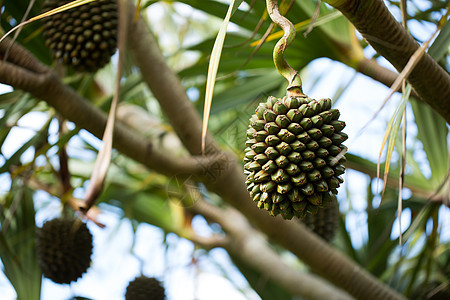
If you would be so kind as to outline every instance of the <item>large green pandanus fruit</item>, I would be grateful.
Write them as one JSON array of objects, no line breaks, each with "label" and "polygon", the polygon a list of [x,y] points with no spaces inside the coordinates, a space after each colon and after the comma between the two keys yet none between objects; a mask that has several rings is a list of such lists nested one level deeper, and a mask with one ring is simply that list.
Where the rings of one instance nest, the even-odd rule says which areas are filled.
[{"label": "large green pandanus fruit", "polygon": [[345,170],[342,164],[346,158],[342,155],[344,148],[343,143],[348,137],[342,130],[345,126],[344,122],[338,120],[340,114],[338,110],[331,108],[331,99],[325,99],[315,100],[305,97],[287,97],[281,98],[269,97],[266,102],[260,104],[250,119],[247,134],[246,146],[244,158],[247,189],[259,208],[265,209],[273,216],[280,214],[285,219],[290,219],[295,216],[303,219],[307,213],[315,214],[319,209],[336,200],[337,189],[344,180],[340,177]]}]

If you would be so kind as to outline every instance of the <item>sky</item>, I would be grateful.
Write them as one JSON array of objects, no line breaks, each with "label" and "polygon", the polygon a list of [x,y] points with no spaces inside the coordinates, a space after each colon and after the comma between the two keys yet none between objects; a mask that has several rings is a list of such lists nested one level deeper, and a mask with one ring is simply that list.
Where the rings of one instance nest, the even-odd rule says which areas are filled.
[{"label": "sky", "polygon": [[[166,237],[169,248],[165,249],[162,245],[165,237],[161,229],[144,223],[138,227],[134,248],[132,236],[133,229],[129,221],[121,218],[121,212],[105,204],[99,221],[107,225],[105,229],[101,229],[91,223],[87,224],[95,237],[93,264],[87,273],[76,283],[70,285],[57,285],[44,278],[42,289],[42,300],[63,300],[76,295],[88,297],[98,300],[109,300],[122,299],[128,282],[142,271],[145,276],[153,276],[164,282],[167,294],[169,300],[244,299],[260,299],[258,295],[248,287],[247,282],[232,264],[224,249],[215,249],[206,254],[195,249],[193,244],[172,234]],[[345,79],[353,81],[335,105],[341,110],[341,119],[347,122],[345,131],[350,137],[346,144],[352,152],[373,160],[377,159],[379,149],[385,128],[399,99],[398,95],[394,96],[388,104],[366,130],[367,134],[356,135],[377,110],[389,92],[387,88],[362,75],[358,75],[353,79],[354,71],[345,66],[326,59],[320,59],[313,62],[303,75],[304,91],[312,98],[332,97],[334,92]],[[344,185],[340,188],[341,194],[350,193],[351,197],[339,196],[341,211],[353,208],[345,221],[355,247],[360,247],[367,238],[365,204],[367,177],[351,170],[346,172]],[[41,113],[33,113],[21,120],[1,149],[6,157],[14,153],[45,121],[45,115]],[[39,226],[46,220],[59,215],[58,199],[49,198],[44,192],[37,192],[35,202],[49,205],[37,214],[36,221]],[[0,294],[3,300],[15,300],[15,293],[4,275],[0,272]],[[443,240],[450,240],[450,213],[448,208],[443,208],[442,228]],[[212,233],[203,219],[196,218],[193,225],[197,232],[206,235]],[[9,189],[8,178],[0,174],[0,195]],[[406,229],[410,222],[410,217],[405,210],[402,220],[402,228]],[[9,91],[9,87],[0,84],[0,94]],[[314,79],[317,76],[325,76],[317,85]],[[408,129],[413,136],[417,130],[411,125]],[[97,140],[87,133],[83,133],[87,139]],[[390,67],[388,63],[380,59],[381,64]],[[394,229],[392,238],[399,235]],[[193,257],[199,260],[194,265]],[[408,116],[412,122],[411,111]]]}]

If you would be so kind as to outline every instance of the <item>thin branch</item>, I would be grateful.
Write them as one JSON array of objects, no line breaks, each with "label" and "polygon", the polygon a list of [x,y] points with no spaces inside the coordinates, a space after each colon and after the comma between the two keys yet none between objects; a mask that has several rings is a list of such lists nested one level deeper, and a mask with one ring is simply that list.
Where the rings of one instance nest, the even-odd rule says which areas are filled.
[{"label": "thin branch", "polygon": [[[61,184],[61,188],[62,196],[72,190],[71,179],[71,175],[68,164],[69,158],[66,149],[66,145],[61,145],[58,152],[59,164],[59,168],[57,173]],[[64,119],[58,116],[58,137],[61,138],[67,128],[66,128]]]},{"label": "thin branch", "polygon": [[177,232],[178,235],[189,240],[195,244],[196,244],[207,250],[220,247],[224,248],[230,243],[230,239],[228,237],[216,234],[214,234],[210,236],[204,237],[206,236],[201,236],[197,234],[193,231],[188,231],[190,232]]},{"label": "thin branch", "polygon": [[[160,51],[153,36],[149,31],[141,17],[138,21],[131,24],[129,37],[130,49],[137,66],[139,67],[144,81],[152,91],[154,95],[159,101],[162,109],[173,126],[175,131],[191,154],[197,155],[201,155],[201,128],[202,124],[197,112],[190,102],[178,77],[170,69],[166,64],[166,60]],[[212,141],[211,137],[207,135],[207,150],[213,151],[219,149]],[[134,8],[128,10],[133,12]]]}]

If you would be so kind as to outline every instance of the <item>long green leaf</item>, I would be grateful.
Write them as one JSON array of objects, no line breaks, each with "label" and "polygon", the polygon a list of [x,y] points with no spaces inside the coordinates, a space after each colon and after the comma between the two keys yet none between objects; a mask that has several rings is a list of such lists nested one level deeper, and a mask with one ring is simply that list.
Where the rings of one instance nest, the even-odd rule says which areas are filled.
[{"label": "long green leaf", "polygon": [[341,213],[339,220],[339,229],[338,233],[342,238],[340,245],[348,256],[358,263],[361,264],[361,260],[356,250],[353,246],[349,230],[346,228],[345,219],[345,215]]},{"label": "long green leaf", "polygon": [[447,126],[445,120],[426,104],[420,101],[412,101],[411,104],[418,131],[417,135],[418,139],[422,142],[423,148],[426,154],[432,174],[432,180],[431,178],[430,183],[435,189],[441,184],[447,173],[449,167],[447,138],[448,132]]},{"label": "long green leaf", "polygon": [[274,68],[272,72],[249,79],[243,84],[235,86],[231,89],[226,89],[220,93],[214,94],[214,104],[211,110],[212,113],[216,113],[236,106],[240,104],[247,103],[253,100],[261,94],[266,94],[271,91],[276,89],[284,80]]},{"label": "long green leaf", "polygon": [[448,53],[450,44],[450,22],[446,22],[446,23],[433,43],[430,47],[428,51],[428,55],[429,54],[437,61],[441,60],[444,56]]},{"label": "long green leaf", "polygon": [[231,1],[227,14],[223,22],[218,34],[212,50],[208,71],[206,87],[205,100],[202,129],[202,144],[201,148],[203,154],[206,148],[206,138],[208,123],[212,101],[213,94],[216,77],[225,38],[226,32],[231,15],[234,9],[235,0]]},{"label": "long green leaf", "polygon": [[[223,3],[213,0],[179,0],[176,2],[181,2],[206,13],[216,17],[221,18],[227,13],[229,7],[227,4]],[[243,2],[243,0],[239,0],[234,2],[235,4],[230,18],[230,22],[233,19],[241,27],[243,27],[249,30],[254,30],[254,25],[259,21],[255,14],[248,14],[245,12],[238,10],[239,5]],[[255,6],[254,5],[253,9],[257,8],[259,11],[260,5]]]},{"label": "long green leaf", "polygon": [[[386,159],[384,173],[384,184],[383,193],[386,186],[389,172],[391,159],[401,122],[409,96],[412,86],[408,85],[406,94],[403,95],[401,101],[397,107],[395,112],[388,124],[382,144],[379,155],[378,166],[380,165],[380,161],[383,149],[387,140],[388,140]],[[377,178],[379,178],[379,166],[377,172]]]},{"label": "long green leaf", "polygon": [[17,180],[13,182],[13,187],[7,197],[7,201],[0,203],[0,219],[2,222],[0,245],[0,257],[2,261],[5,274],[14,288],[17,294],[17,299],[22,300],[40,300],[41,278],[41,272],[37,261],[35,249],[35,232],[36,228],[34,219],[35,215],[32,191]]}]

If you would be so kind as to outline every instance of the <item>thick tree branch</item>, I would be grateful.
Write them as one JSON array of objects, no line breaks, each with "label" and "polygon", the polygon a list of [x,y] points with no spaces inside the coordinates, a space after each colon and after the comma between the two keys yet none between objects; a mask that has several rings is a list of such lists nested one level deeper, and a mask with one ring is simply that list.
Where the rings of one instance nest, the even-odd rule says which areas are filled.
[{"label": "thick tree branch", "polygon": [[[363,74],[383,84],[389,88],[393,85],[396,79],[398,78],[399,74],[393,71],[378,64],[376,60],[372,59],[368,59],[364,57],[360,60],[352,64],[355,70],[362,74]],[[411,96],[417,99],[420,99],[416,92],[412,89]],[[351,59],[351,57],[348,58]]]},{"label": "thick tree branch", "polygon": [[[191,154],[196,155],[201,154],[201,121],[196,110],[193,107],[179,79],[176,75],[166,64],[166,60],[161,53],[159,48],[150,46],[155,42],[153,38],[146,27],[145,23],[140,19],[137,23],[133,22],[129,36],[130,48],[133,55],[142,74],[142,78],[152,91],[154,95],[159,101],[161,107],[171,124],[176,124],[173,128]],[[206,154],[217,151],[218,148],[212,140],[210,136],[207,136],[206,145]],[[134,5],[129,11],[135,11]],[[178,100],[173,101],[174,97]]]},{"label": "thick tree branch", "polygon": [[[358,0],[327,0],[326,2],[342,12],[377,52],[387,59],[400,73],[411,57],[419,47],[417,43],[395,19],[390,13],[384,4],[382,0],[374,0],[370,1]],[[450,75],[443,69],[426,53],[419,61],[416,66],[407,79],[421,99],[427,103],[440,114],[450,124]]]},{"label": "thick tree branch", "polygon": [[395,80],[397,79],[398,75],[397,73],[381,66],[374,60],[370,60],[365,58],[357,63],[356,70],[361,73],[387,86],[387,87],[391,87]]},{"label": "thick tree branch", "polygon": [[[0,61],[0,82],[28,92],[34,96],[43,100],[52,106],[64,117],[90,132],[101,139],[106,123],[106,114],[80,96],[71,88],[63,84],[55,72],[40,63],[26,50],[17,44],[13,44],[8,62]],[[168,176],[178,175],[183,176],[202,176],[210,166],[215,165],[215,157],[201,158],[202,157],[175,158],[155,148],[152,143],[118,121],[114,131],[114,145],[119,151],[154,170]],[[9,43],[4,42],[0,44],[0,58],[4,54]]]},{"label": "thick tree branch", "polygon": [[[265,211],[258,209],[251,199],[245,187],[245,178],[240,164],[236,163],[233,156],[223,153],[224,159],[221,165],[206,182],[208,189],[216,193],[243,213],[256,225],[273,240],[292,252],[325,278],[347,291],[355,297],[361,299],[404,299],[404,297],[383,284],[348,258],[333,249],[323,241],[297,222],[291,222],[284,220],[280,217],[271,217]],[[149,86],[160,103],[170,122],[188,150],[192,153],[200,153],[201,137],[201,120],[181,85],[179,80],[166,64],[165,59],[161,53],[155,40],[144,22],[140,20],[130,27],[130,48],[134,57],[136,65],[141,69],[143,79]],[[211,139],[209,144],[213,150],[218,148]]]},{"label": "thick tree branch", "polygon": [[281,260],[280,256],[269,247],[268,243],[261,234],[260,232],[254,229],[243,215],[236,210],[230,208],[223,210],[202,200],[198,200],[191,209],[195,212],[201,214],[211,221],[218,223],[227,234],[227,242],[222,246],[231,254],[237,257],[260,272],[268,280],[272,280],[292,294],[303,298],[316,300],[331,299],[353,299],[351,296],[326,282],[318,276],[298,271],[294,269]]}]

